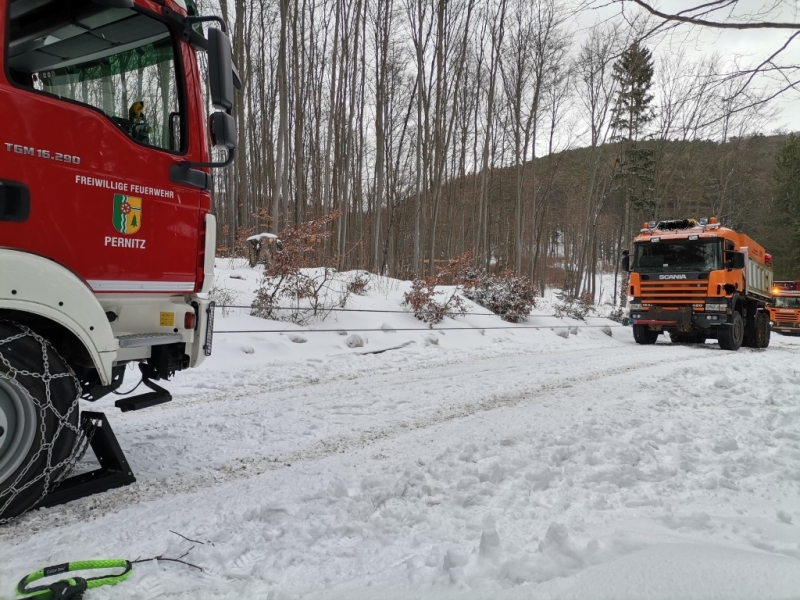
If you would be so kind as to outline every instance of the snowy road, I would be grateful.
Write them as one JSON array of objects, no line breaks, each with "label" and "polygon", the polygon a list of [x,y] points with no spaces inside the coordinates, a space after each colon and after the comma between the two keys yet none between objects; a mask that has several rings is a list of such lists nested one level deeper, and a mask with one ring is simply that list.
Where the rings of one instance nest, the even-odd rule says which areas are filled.
[{"label": "snowy road", "polygon": [[754,598],[799,598],[800,586],[800,342],[778,336],[767,351],[722,352],[716,345],[638,347],[623,329],[612,338],[587,329],[565,340],[548,331],[488,348],[458,349],[459,344],[416,345],[376,355],[338,355],[262,362],[257,369],[227,367],[180,377],[174,402],[138,413],[114,414],[110,400],[101,401],[139,480],[134,486],[29,515],[0,530],[0,599],[23,574],[48,564],[95,557],[181,556],[204,569],[203,573],[176,563],[140,564],[124,585],[93,591],[91,598],[450,598]]},{"label": "snowy road", "polygon": [[[637,346],[620,334],[612,340],[599,337],[559,348],[519,345],[491,357],[451,352],[445,359],[406,349],[357,359],[369,362],[325,376],[324,359],[315,364],[322,376],[302,378],[294,385],[263,383],[228,392],[186,393],[167,406],[112,417],[112,424],[137,474],[137,485],[30,515],[0,531],[0,588],[5,592],[23,574],[45,564],[98,556],[178,556],[192,548],[186,559],[205,568],[203,574],[178,564],[140,565],[125,585],[94,591],[92,598],[225,597],[246,598],[529,597],[728,597],[796,597],[800,588],[800,534],[798,528],[800,345],[780,337],[767,352],[722,353],[717,347]],[[205,543],[191,544],[169,530]]]}]

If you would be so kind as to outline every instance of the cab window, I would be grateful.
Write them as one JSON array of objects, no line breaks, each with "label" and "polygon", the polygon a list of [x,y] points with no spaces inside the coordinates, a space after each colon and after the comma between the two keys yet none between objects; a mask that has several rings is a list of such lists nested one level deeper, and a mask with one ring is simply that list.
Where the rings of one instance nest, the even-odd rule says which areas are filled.
[{"label": "cab window", "polygon": [[708,272],[722,268],[722,247],[719,240],[701,240],[697,241],[673,241],[636,243],[635,270],[643,272]]},{"label": "cab window", "polygon": [[134,10],[107,8],[89,1],[66,2],[62,0],[34,3],[23,0],[15,0],[11,2],[8,56],[8,71],[12,82],[71,101],[87,105],[101,111],[123,131],[138,143],[170,151],[183,150],[181,98],[176,69],[175,46],[167,24]]}]

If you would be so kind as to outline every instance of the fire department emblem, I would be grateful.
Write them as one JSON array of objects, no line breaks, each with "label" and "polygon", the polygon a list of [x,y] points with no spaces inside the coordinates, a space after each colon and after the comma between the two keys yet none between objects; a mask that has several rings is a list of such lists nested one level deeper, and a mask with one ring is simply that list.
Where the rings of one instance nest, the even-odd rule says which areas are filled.
[{"label": "fire department emblem", "polygon": [[141,227],[142,209],[142,198],[116,194],[114,195],[113,224],[115,229],[121,233],[131,235],[137,233]]}]

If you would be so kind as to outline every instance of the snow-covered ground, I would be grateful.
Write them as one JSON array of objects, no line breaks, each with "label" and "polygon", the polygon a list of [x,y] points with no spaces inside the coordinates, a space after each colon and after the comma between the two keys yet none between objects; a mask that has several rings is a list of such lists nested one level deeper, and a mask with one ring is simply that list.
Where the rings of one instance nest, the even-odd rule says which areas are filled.
[{"label": "snow-covered ground", "polygon": [[[139,412],[118,414],[110,398],[85,407],[106,412],[139,481],[132,486],[28,515],[0,529],[0,598],[8,597],[21,576],[46,565],[91,558],[181,557],[204,570],[168,562],[139,564],[125,583],[88,592],[87,600],[117,598],[339,598],[351,600],[379,598],[631,598],[800,598],[800,339],[775,336],[767,351],[724,352],[715,345],[677,347],[662,339],[650,348],[634,345],[630,329],[596,317],[585,322],[549,317],[555,299],[549,298],[526,324],[498,330],[506,324],[477,305],[469,316],[447,320],[429,331],[409,314],[347,312],[303,327],[250,317],[245,309],[217,315],[217,331],[279,330],[283,333],[218,333],[213,355],[201,369],[180,374],[170,385],[175,401]],[[407,284],[386,279],[375,281],[367,295],[350,297],[347,308],[398,311]],[[250,302],[259,276],[248,268],[217,261],[221,277],[243,305]],[[347,340],[357,333],[364,346],[349,347]]]}]

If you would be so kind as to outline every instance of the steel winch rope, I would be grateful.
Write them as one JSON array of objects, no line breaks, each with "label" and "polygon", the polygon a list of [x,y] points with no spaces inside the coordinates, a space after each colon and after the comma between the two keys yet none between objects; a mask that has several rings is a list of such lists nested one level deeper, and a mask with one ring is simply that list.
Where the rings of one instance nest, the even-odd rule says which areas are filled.
[{"label": "steel winch rope", "polygon": [[431,328],[427,327],[415,328],[393,328],[386,330],[379,328],[351,328],[323,329],[300,329],[296,330],[284,329],[235,330],[215,330],[213,334],[254,333],[310,333],[327,332],[340,333],[344,331],[351,332],[386,332],[409,331],[474,331],[479,332],[487,330],[545,329],[593,328],[628,328],[623,325],[588,325],[584,324],[576,325],[559,325],[529,326],[524,325],[516,326],[462,327],[443,327]]},{"label": "steel winch rope", "polygon": [[[409,314],[414,311],[389,309],[362,309],[340,308],[326,308],[319,311],[324,312],[352,312],[375,313]],[[252,309],[253,307],[249,305],[221,305],[217,304],[214,309]],[[473,316],[502,316],[508,314],[517,314],[507,312],[503,313],[479,312],[469,312],[468,315]],[[312,307],[303,308],[293,307],[280,307],[276,306],[263,309],[264,310],[313,310]],[[534,313],[526,316],[533,317],[554,317],[554,315],[539,313]]]}]

